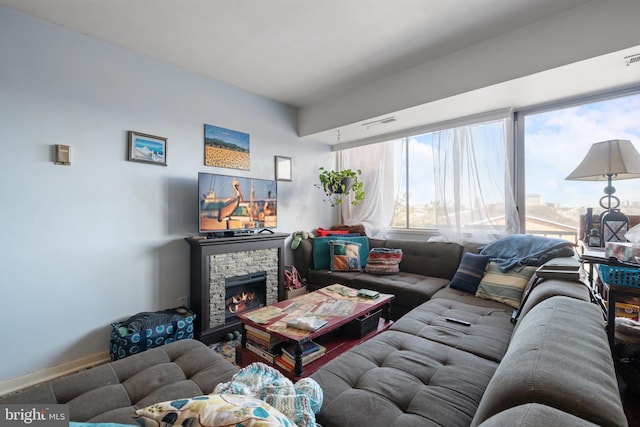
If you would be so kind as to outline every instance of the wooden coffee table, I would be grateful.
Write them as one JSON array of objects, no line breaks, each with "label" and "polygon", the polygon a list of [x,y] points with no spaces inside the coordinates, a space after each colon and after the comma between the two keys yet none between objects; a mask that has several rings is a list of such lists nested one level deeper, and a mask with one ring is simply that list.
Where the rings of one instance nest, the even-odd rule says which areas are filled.
[{"label": "wooden coffee table", "polygon": [[[236,350],[236,361],[242,368],[254,362],[263,362],[277,369],[291,379],[297,379],[311,374],[332,359],[390,327],[393,322],[390,319],[390,306],[395,295],[380,294],[378,298],[370,299],[356,296],[357,290],[341,285],[335,284],[313,292],[237,315],[242,325],[242,346]],[[281,340],[286,343],[292,343],[295,348],[295,363],[293,371],[287,370],[275,363],[247,349],[247,326]],[[291,317],[314,315],[327,321],[326,325],[313,332],[287,327],[286,323]],[[302,356],[304,343],[312,340],[319,343],[327,349],[324,355],[308,363],[303,369]],[[379,310],[383,311],[371,331],[361,336],[346,334],[346,328],[352,329],[369,316]]]}]

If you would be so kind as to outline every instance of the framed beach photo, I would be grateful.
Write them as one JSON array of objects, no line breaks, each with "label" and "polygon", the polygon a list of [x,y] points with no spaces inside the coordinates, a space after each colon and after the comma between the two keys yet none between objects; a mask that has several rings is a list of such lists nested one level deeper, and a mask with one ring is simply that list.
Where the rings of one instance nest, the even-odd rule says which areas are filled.
[{"label": "framed beach photo", "polygon": [[207,124],[204,124],[204,162],[205,166],[211,166],[244,170],[250,170],[250,134]]},{"label": "framed beach photo", "polygon": [[167,138],[160,137],[133,131],[128,131],[128,160],[138,162],[154,164],[163,166],[167,166],[166,160]]}]

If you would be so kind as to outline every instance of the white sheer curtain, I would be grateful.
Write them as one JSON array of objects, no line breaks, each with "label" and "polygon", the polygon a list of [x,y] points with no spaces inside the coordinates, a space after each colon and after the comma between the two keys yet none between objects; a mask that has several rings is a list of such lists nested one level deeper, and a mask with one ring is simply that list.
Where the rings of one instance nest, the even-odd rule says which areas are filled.
[{"label": "white sheer curtain", "polygon": [[355,207],[346,201],[342,204],[341,211],[344,224],[351,225],[362,224],[365,228],[367,235],[374,238],[386,238],[392,222],[396,200],[401,180],[401,158],[398,154],[403,152],[401,140],[380,143],[343,150],[339,152],[338,157],[339,167],[362,171],[361,179],[365,193],[365,199]]},{"label": "white sheer curtain", "polygon": [[459,241],[489,242],[502,235],[516,233],[519,229],[519,222],[512,188],[513,176],[510,166],[508,148],[507,128],[508,119],[503,119],[478,124],[468,125],[448,129],[437,132],[434,139],[433,173],[435,187],[436,227],[444,240]]},{"label": "white sheer curtain", "polygon": [[[511,168],[510,120],[506,113],[501,116],[464,121],[451,126],[440,126],[433,131],[412,137],[343,150],[338,153],[339,167],[362,170],[362,179],[366,193],[364,201],[355,207],[345,201],[341,209],[344,224],[350,225],[363,224],[370,237],[386,238],[396,213],[397,227],[438,232],[434,240],[489,242],[500,236],[519,232],[519,222],[512,185],[514,180]],[[401,178],[407,172],[407,181]]]}]

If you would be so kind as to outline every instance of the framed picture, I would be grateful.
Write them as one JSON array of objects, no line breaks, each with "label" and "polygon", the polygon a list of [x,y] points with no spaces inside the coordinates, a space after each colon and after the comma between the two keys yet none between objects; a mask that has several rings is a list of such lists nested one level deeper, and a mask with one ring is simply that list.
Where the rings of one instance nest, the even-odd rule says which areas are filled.
[{"label": "framed picture", "polygon": [[279,181],[292,181],[292,159],[289,157],[279,156],[275,156],[275,179]]},{"label": "framed picture", "polygon": [[250,170],[250,134],[206,124],[204,125],[205,165],[226,168],[245,170]]},{"label": "framed picture", "polygon": [[167,138],[160,137],[133,131],[128,131],[128,160],[138,162],[154,164],[163,166],[167,166],[166,160]]}]

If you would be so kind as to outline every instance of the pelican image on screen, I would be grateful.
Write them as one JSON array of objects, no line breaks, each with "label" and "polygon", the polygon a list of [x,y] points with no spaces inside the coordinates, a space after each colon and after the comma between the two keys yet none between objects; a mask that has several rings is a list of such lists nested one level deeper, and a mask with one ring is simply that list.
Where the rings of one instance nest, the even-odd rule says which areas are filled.
[{"label": "pelican image on screen", "polygon": [[258,179],[206,173],[201,172],[198,176],[199,204],[199,233],[210,233],[233,230],[237,231],[275,228],[277,224],[277,184],[275,180]]}]

